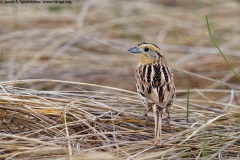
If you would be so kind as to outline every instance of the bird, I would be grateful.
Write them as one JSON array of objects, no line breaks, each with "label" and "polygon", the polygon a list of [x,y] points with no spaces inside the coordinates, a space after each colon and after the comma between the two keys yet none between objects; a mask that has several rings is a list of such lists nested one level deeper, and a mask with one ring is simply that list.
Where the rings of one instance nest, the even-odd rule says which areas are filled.
[{"label": "bird", "polygon": [[144,114],[147,118],[147,113],[151,111],[153,112],[154,119],[155,125],[155,138],[154,142],[157,144],[161,142],[162,128],[162,124],[163,114],[167,112],[167,121],[170,126],[170,111],[176,97],[176,89],[174,83],[174,76],[173,71],[168,65],[165,56],[161,50],[158,46],[152,43],[141,42],[127,50],[131,53],[138,55],[138,63],[137,67],[135,71],[135,80],[136,84],[137,92],[143,104],[146,108],[146,113]]}]

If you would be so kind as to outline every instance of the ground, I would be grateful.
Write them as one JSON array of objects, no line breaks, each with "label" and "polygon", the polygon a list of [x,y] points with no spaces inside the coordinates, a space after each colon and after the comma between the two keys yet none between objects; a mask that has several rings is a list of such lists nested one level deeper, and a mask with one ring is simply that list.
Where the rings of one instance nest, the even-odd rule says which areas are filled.
[{"label": "ground", "polygon": [[[206,24],[205,14],[207,14],[214,39],[217,43],[236,73],[240,75],[239,61],[240,57],[240,4],[238,0],[193,1],[157,0],[143,1],[91,0],[85,1],[81,0],[66,4],[0,4],[0,76],[1,81],[0,102],[0,160],[8,157],[21,159],[68,158],[72,155],[76,159],[96,159],[95,154],[98,158],[121,159],[202,159],[211,158],[228,159],[239,158],[240,134],[240,83],[218,50],[211,41]],[[128,54],[127,50],[134,45],[142,41],[154,43],[161,48],[174,72],[177,91],[177,96],[171,115],[171,129],[164,121],[163,128],[163,142],[157,146],[153,145],[154,129],[153,117],[150,113],[149,126],[145,127],[144,109],[135,92],[134,71],[137,64],[137,57]]]}]

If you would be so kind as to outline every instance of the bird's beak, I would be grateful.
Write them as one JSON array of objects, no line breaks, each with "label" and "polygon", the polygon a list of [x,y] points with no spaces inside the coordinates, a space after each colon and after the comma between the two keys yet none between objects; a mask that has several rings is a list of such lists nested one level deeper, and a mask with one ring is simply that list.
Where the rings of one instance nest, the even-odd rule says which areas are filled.
[{"label": "bird's beak", "polygon": [[132,53],[136,53],[134,54],[138,53],[141,53],[139,49],[136,47],[132,47],[134,48],[130,48],[128,51]]}]

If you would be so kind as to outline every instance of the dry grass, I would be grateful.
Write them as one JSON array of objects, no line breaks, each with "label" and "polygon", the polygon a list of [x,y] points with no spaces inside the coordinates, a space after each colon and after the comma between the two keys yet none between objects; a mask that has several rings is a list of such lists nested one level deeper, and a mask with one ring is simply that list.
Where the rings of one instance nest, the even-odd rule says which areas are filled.
[{"label": "dry grass", "polygon": [[[239,17],[239,2],[234,0],[227,1],[219,0],[213,2],[205,1],[154,1],[90,1],[77,1],[72,5],[47,6],[39,5],[0,6],[0,25],[0,75],[1,79],[0,88],[0,159],[117,159],[189,159],[239,159],[240,141],[240,87],[239,83],[217,50],[210,41],[205,20],[205,14],[209,14],[209,20],[216,40],[238,75],[240,74]],[[145,125],[144,108],[135,93],[135,88],[133,76],[136,63],[136,57],[128,55],[126,49],[141,41],[148,41],[156,43],[160,46],[166,55],[169,62],[174,68],[177,90],[177,98],[172,111],[171,128],[169,129],[164,121],[162,145],[157,146],[153,145],[152,140],[154,136],[153,130],[154,126],[152,114],[147,129]],[[189,122],[186,121],[186,102],[188,83],[190,83],[190,101]]]},{"label": "dry grass", "polygon": [[[237,157],[239,153],[240,112],[226,112],[217,105],[227,105],[232,109],[240,109],[237,105],[205,101],[199,101],[203,104],[212,105],[211,110],[201,108],[206,105],[196,106],[194,102],[198,99],[191,99],[193,102],[189,114],[189,123],[186,122],[186,109],[184,103],[175,103],[172,113],[171,129],[164,126],[164,132],[162,145],[154,146],[152,140],[154,136],[153,130],[154,124],[152,116],[147,129],[145,126],[144,110],[135,93],[114,88],[108,88],[104,86],[98,86],[80,83],[54,80],[21,80],[17,81],[2,82],[1,87],[5,89],[1,93],[0,101],[1,119],[1,130],[5,131],[0,134],[2,154],[0,158],[12,157],[25,158],[61,157],[68,155],[81,155],[82,152],[108,152],[108,154],[121,159],[150,159],[159,157],[176,159],[176,158],[219,157]],[[53,90],[45,91],[33,89],[40,84],[46,84],[55,88],[57,85],[61,90]],[[101,91],[87,91],[82,89],[87,85],[91,85],[96,90],[103,90]],[[66,90],[62,88],[66,86],[73,89]],[[24,88],[30,84],[32,89]]]}]

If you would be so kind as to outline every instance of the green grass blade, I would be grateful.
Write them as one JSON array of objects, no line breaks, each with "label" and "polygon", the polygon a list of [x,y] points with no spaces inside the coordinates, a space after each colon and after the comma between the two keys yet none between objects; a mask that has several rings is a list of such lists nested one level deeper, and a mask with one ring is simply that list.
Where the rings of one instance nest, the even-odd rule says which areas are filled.
[{"label": "green grass blade", "polygon": [[208,31],[210,36],[211,40],[217,49],[218,49],[222,56],[225,60],[232,71],[235,75],[239,82],[240,82],[240,78],[235,71],[225,56],[221,50],[212,36],[211,29],[210,31],[210,26],[208,21],[208,17],[206,14],[206,19]]},{"label": "green grass blade", "polygon": [[190,92],[190,85],[188,82],[188,86],[187,99],[187,107],[186,118],[186,122],[189,122],[189,104],[190,100],[189,102]]}]

